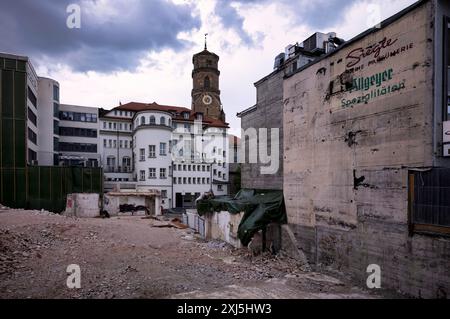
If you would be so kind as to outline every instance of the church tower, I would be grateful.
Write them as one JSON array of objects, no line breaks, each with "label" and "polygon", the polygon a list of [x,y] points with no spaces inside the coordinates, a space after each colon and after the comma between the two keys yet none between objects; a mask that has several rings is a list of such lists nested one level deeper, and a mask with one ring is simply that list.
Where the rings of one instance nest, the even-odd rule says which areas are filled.
[{"label": "church tower", "polygon": [[220,72],[218,68],[219,56],[208,51],[206,41],[205,42],[205,48],[203,52],[198,53],[193,56],[193,62],[194,68],[192,74],[193,81],[192,100],[192,110],[195,112],[201,112],[206,117],[217,119],[221,120],[225,122],[225,115],[222,108],[220,97],[219,82]]}]

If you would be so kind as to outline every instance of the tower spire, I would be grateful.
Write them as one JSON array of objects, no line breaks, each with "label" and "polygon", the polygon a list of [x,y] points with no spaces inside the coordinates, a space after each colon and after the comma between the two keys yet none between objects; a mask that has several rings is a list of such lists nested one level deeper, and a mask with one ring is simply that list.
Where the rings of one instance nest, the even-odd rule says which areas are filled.
[{"label": "tower spire", "polygon": [[205,33],[205,50],[207,50],[207,39],[208,33]]}]

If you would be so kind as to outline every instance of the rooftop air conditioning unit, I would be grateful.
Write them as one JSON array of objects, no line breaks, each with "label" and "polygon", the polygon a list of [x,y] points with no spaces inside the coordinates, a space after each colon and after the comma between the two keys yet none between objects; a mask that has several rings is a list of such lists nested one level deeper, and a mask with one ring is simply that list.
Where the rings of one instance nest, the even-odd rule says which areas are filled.
[{"label": "rooftop air conditioning unit", "polygon": [[450,121],[447,121],[443,123],[443,141],[444,157],[450,157]]},{"label": "rooftop air conditioning unit", "polygon": [[336,38],[336,33],[332,32],[331,32],[327,34],[319,32],[317,32],[303,42],[304,49],[312,53],[318,53],[320,52],[325,53],[327,50],[327,42],[328,44],[330,38]]},{"label": "rooftop air conditioning unit", "polygon": [[285,60],[285,53],[280,53],[275,59],[274,68],[275,70],[279,68],[284,64]]}]

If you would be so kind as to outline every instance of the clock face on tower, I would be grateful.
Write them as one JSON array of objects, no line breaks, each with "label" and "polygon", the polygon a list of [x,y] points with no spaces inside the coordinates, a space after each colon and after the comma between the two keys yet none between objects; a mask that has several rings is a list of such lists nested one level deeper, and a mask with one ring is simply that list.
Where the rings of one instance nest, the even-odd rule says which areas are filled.
[{"label": "clock face on tower", "polygon": [[205,94],[202,99],[202,102],[206,105],[211,105],[213,101],[212,97],[208,94]]}]

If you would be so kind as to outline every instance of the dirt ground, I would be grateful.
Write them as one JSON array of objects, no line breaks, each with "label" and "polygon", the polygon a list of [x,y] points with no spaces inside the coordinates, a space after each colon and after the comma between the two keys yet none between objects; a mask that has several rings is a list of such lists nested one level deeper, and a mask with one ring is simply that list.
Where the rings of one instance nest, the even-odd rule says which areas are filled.
[{"label": "dirt ground", "polygon": [[[185,229],[151,227],[158,221],[135,216],[124,216],[107,219],[75,219],[44,212],[12,210],[0,211],[0,298],[189,298],[222,298],[257,299],[280,298],[380,298],[385,296],[356,287],[343,279],[301,269],[295,261],[286,257],[265,255],[253,258],[246,250],[237,250],[219,242],[206,242],[200,239],[191,230]],[[72,263],[81,267],[81,289],[67,289],[67,267]]]}]

